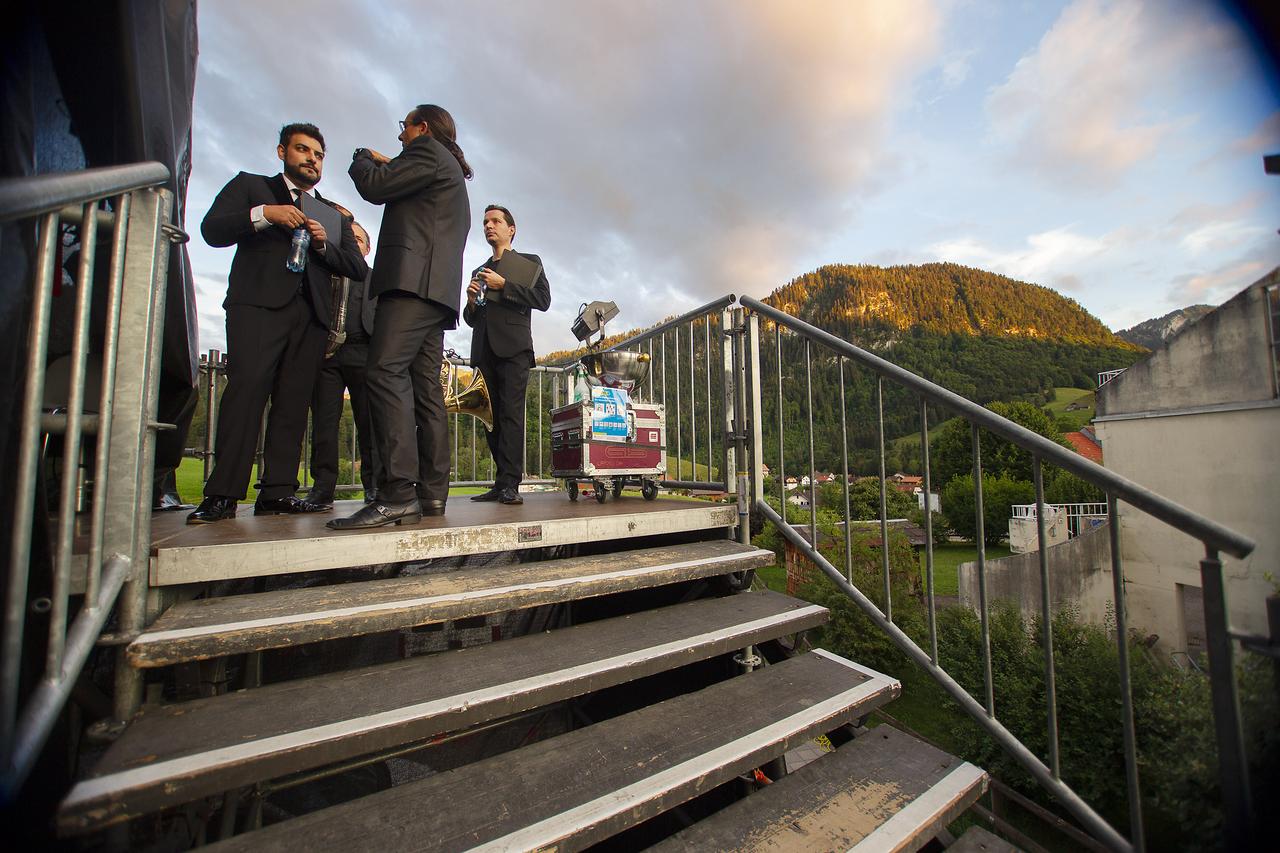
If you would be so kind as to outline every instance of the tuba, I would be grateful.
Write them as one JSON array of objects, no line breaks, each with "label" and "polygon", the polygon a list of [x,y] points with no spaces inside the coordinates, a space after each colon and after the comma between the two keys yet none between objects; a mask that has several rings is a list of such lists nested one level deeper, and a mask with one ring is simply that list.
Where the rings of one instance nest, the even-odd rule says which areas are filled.
[{"label": "tuba", "polygon": [[478,368],[472,366],[470,377],[465,388],[459,389],[458,366],[451,363],[450,358],[457,358],[457,353],[449,349],[442,360],[440,378],[447,412],[471,415],[481,421],[489,433],[493,430],[493,416],[489,393],[483,375]]}]

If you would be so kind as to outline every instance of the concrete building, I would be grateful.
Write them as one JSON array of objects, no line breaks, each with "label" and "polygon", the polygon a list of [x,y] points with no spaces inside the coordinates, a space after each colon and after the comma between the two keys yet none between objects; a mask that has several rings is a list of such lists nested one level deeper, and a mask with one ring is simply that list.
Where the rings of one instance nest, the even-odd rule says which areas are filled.
[{"label": "concrete building", "polygon": [[[1254,539],[1257,549],[1244,561],[1223,556],[1232,626],[1253,633],[1266,633],[1265,598],[1276,586],[1265,574],[1280,576],[1280,402],[1277,383],[1280,325],[1280,272],[1278,268],[1169,340],[1146,360],[1133,366],[1098,389],[1095,428],[1110,469]],[[1200,650],[1203,615],[1198,563],[1204,552],[1197,541],[1131,507],[1120,504],[1120,539],[1128,589],[1130,624],[1145,633],[1156,633],[1165,651]]]}]

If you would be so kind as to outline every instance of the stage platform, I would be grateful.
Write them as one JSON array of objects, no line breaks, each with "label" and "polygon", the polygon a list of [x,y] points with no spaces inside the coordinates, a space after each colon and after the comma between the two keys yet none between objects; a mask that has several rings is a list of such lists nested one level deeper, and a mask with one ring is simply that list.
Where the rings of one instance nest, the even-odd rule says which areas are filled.
[{"label": "stage platform", "polygon": [[153,544],[150,573],[151,586],[168,586],[200,582],[413,561],[588,542],[606,541],[733,526],[737,520],[736,505],[660,497],[652,502],[628,495],[602,504],[587,498],[572,503],[564,492],[527,493],[523,506],[471,502],[465,495],[450,498],[445,516],[425,518],[418,524],[361,531],[335,532],[324,527],[328,520],[353,513],[363,505],[361,501],[338,501],[331,513],[254,517],[251,505],[241,505],[238,518],[207,525],[186,525],[186,513],[155,513],[152,526]]}]

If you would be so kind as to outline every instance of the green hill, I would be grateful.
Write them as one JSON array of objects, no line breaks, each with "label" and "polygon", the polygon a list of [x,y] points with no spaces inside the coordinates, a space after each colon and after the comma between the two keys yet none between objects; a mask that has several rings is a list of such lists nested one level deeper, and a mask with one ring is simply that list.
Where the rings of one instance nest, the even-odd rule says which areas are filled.
[{"label": "green hill", "polygon": [[[1092,389],[1098,372],[1133,365],[1147,350],[1118,338],[1079,304],[1049,288],[950,263],[903,266],[828,265],[794,279],[773,292],[764,301],[980,404],[1024,400],[1042,406],[1054,402],[1055,389]],[[816,466],[832,471],[840,467],[839,376],[836,360],[820,350],[814,350],[813,383]],[[876,382],[875,375],[848,362],[845,373],[852,469],[869,474],[876,466]],[[785,447],[787,467],[794,471],[808,460],[807,416],[801,390],[805,387],[803,339],[786,333],[782,337],[783,383],[791,390],[784,401]],[[890,439],[918,434],[918,399],[895,386],[885,384],[885,434]],[[774,333],[767,322],[764,343],[766,460],[773,465],[777,454]],[[953,415],[931,408],[931,427]],[[668,385],[675,384],[674,360],[668,366]],[[568,353],[556,353],[544,360],[563,361]],[[619,333],[613,342],[632,336],[637,330]]]}]

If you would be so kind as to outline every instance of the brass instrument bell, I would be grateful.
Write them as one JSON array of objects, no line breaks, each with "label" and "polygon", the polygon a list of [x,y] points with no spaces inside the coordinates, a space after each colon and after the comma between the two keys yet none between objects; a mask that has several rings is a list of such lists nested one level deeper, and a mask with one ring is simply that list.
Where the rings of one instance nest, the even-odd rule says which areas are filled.
[{"label": "brass instrument bell", "polygon": [[482,372],[477,368],[472,366],[470,377],[465,387],[458,391],[459,371],[457,366],[451,363],[447,354],[442,361],[440,377],[447,412],[465,414],[475,417],[484,425],[487,431],[493,431],[493,416],[490,396]]}]

